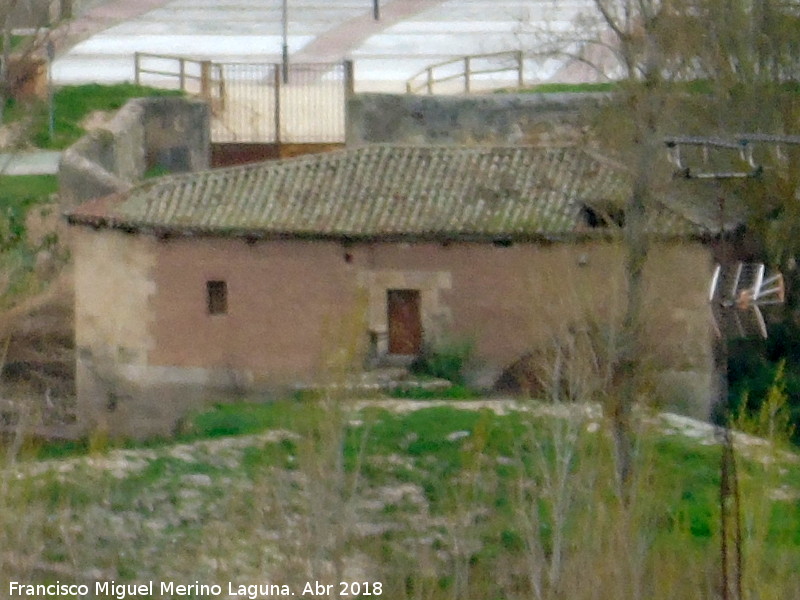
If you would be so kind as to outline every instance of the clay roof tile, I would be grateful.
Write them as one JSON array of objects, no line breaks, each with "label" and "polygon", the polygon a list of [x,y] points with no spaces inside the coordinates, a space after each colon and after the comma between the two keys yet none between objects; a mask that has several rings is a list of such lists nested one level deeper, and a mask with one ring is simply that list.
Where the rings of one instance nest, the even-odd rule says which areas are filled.
[{"label": "clay roof tile", "polygon": [[[70,223],[151,230],[171,230],[220,235],[257,233],[261,236],[311,236],[357,238],[407,237],[449,238],[489,238],[504,237],[557,238],[587,234],[583,207],[597,204],[622,206],[630,185],[625,170],[578,148],[510,147],[420,147],[375,145],[278,161],[164,177],[140,185],[122,194],[84,204],[68,213]],[[663,207],[653,213],[651,228],[669,236],[701,234],[705,227]]]}]

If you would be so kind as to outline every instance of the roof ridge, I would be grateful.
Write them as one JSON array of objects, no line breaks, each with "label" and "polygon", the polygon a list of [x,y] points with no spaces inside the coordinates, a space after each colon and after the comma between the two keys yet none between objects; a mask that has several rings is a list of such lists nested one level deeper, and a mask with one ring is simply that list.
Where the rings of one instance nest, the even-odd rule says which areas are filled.
[{"label": "roof ridge", "polygon": [[164,181],[186,178],[204,174],[246,171],[273,165],[298,164],[310,162],[316,162],[327,157],[334,158],[361,153],[392,150],[443,151],[455,153],[463,152],[512,151],[528,151],[532,150],[551,151],[562,149],[570,149],[582,152],[587,152],[585,148],[576,144],[458,144],[414,144],[381,142],[349,147],[339,148],[325,152],[305,154],[273,159],[267,159],[252,163],[209,168],[197,171],[166,174],[146,181],[155,184]]}]

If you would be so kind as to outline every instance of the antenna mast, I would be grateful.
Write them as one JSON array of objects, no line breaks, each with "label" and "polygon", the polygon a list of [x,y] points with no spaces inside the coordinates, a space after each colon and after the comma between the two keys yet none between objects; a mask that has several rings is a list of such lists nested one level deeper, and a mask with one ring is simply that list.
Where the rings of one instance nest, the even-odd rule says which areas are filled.
[{"label": "antenna mast", "polygon": [[[730,262],[730,252],[723,252],[724,264],[717,264],[711,279],[708,300],[711,308],[715,333],[714,358],[717,385],[714,407],[720,417],[727,402],[728,338],[745,337],[757,335],[765,339],[769,333],[760,307],[783,303],[785,296],[784,278],[779,272],[768,277],[763,263]],[[738,135],[734,141],[708,137],[673,137],[665,140],[669,159],[676,168],[675,175],[689,179],[709,179],[714,181],[762,177],[765,168],[754,159],[754,149],[759,145],[766,145],[772,148],[779,163],[785,163],[786,157],[782,150],[783,145],[800,145],[800,136],[778,136],[759,134]],[[722,443],[720,497],[721,539],[720,556],[723,600],[742,600],[743,559],[742,549],[740,499],[734,447],[730,429],[725,421],[719,431]],[[710,155],[713,152],[739,168],[732,170],[720,170],[712,167]],[[686,164],[686,155],[691,148],[700,151],[703,167],[695,168]],[[719,197],[720,212],[719,234],[721,243],[726,244],[724,236],[724,198]],[[731,160],[738,153],[738,161]]]}]

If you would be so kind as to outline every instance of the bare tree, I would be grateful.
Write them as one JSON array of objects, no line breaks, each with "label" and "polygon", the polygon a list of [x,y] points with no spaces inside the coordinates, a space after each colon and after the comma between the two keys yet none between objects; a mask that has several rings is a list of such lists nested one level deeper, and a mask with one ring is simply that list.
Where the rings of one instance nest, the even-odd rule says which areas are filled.
[{"label": "bare tree", "polygon": [[[624,210],[625,276],[627,287],[614,364],[614,386],[607,403],[615,438],[618,480],[623,494],[631,476],[635,440],[631,421],[647,359],[643,328],[644,269],[650,253],[648,222],[654,201],[662,195],[670,177],[663,156],[663,142],[667,135],[732,135],[746,130],[774,134],[794,134],[800,121],[800,101],[795,89],[800,71],[800,46],[796,34],[800,19],[795,8],[776,0],[592,0],[592,8],[579,19],[577,30],[552,36],[550,51],[591,67],[594,73],[616,82],[613,98],[600,121],[598,138],[629,167],[630,187]],[[786,255],[797,220],[791,199],[796,198],[800,157],[799,146],[781,155],[782,166],[769,181],[739,185],[738,197],[750,197],[755,221],[761,219],[765,234],[774,236],[775,253]],[[777,235],[773,215],[777,207],[789,216],[779,222],[792,230]],[[700,94],[690,94],[688,85],[705,81],[709,89]],[[778,159],[764,157],[761,162],[768,163]]]},{"label": "bare tree", "polygon": [[664,135],[669,130],[672,85],[686,75],[687,62],[677,52],[675,20],[684,8],[680,0],[593,0],[595,14],[586,16],[582,25],[586,31],[577,57],[587,63],[603,55],[603,67],[608,78],[617,80],[619,84],[610,108],[618,116],[606,115],[606,122],[613,123],[616,134],[610,139],[615,151],[629,167],[631,185],[624,209],[625,276],[627,288],[613,371],[614,386],[607,407],[612,423],[616,452],[617,475],[620,492],[624,495],[631,477],[635,442],[632,421],[632,410],[637,400],[639,383],[644,369],[645,347],[642,338],[643,325],[644,271],[649,254],[650,242],[647,224],[652,204],[663,181],[662,156]]},{"label": "bare tree", "polygon": [[[15,92],[16,79],[24,73],[25,68],[35,56],[40,53],[50,39],[48,27],[50,20],[48,4],[29,0],[0,0],[0,20],[2,52],[0,58],[0,124],[4,123],[4,114],[7,101]],[[18,18],[23,18],[24,29],[28,32],[35,32],[35,35],[27,35],[15,46],[13,32]],[[27,74],[33,73],[33,65]]]},{"label": "bare tree", "polygon": [[800,7],[795,3],[772,0],[706,0],[698,17],[703,19],[710,42],[698,49],[697,54],[702,73],[711,83],[715,109],[708,119],[709,125],[722,135],[750,138],[755,154],[754,161],[764,168],[764,177],[750,185],[746,195],[751,215],[749,226],[759,236],[770,261],[783,264],[800,252],[797,198],[800,187],[800,132],[800,96],[797,92],[800,84],[800,39],[797,35],[800,25]]},{"label": "bare tree", "polygon": [[11,54],[12,34],[11,36],[12,22],[12,13],[17,4],[18,0],[2,0],[2,4],[0,4],[0,21],[2,24],[2,57],[0,60],[0,123],[2,123],[4,115],[5,105],[10,93],[9,84],[9,65]]}]

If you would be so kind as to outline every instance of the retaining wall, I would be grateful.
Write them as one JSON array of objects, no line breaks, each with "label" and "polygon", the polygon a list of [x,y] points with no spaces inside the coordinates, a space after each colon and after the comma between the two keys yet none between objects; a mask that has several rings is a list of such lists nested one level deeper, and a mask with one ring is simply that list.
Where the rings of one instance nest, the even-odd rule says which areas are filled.
[{"label": "retaining wall", "polygon": [[346,141],[348,146],[373,143],[422,144],[552,144],[562,145],[580,140],[586,123],[608,98],[606,94],[582,93],[556,93],[552,94],[490,94],[455,96],[422,96],[407,94],[360,94],[352,96],[348,101]]},{"label": "retaining wall", "polygon": [[139,181],[152,169],[180,172],[208,169],[210,164],[209,108],[204,101],[174,97],[136,98],[126,103],[106,125],[87,134],[63,153],[58,173],[61,207],[67,209],[87,200],[126,190]]}]

